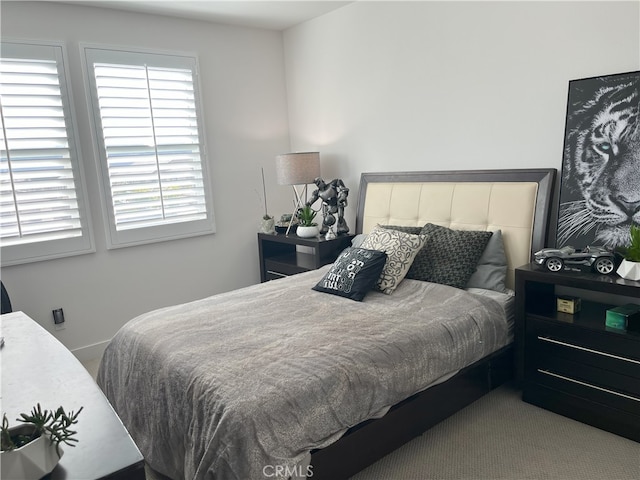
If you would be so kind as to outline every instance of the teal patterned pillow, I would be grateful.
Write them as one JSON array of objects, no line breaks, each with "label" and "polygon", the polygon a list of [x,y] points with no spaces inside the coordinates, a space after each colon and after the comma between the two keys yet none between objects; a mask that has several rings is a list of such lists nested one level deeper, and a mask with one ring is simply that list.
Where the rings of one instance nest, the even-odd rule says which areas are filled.
[{"label": "teal patterned pillow", "polygon": [[458,288],[464,288],[475,270],[479,260],[492,234],[490,231],[478,231],[456,230],[428,223],[422,229],[421,233],[428,238],[424,247],[413,263],[407,274],[407,278],[448,285]]},{"label": "teal patterned pillow", "polygon": [[426,237],[419,235],[408,234],[400,231],[387,229],[377,225],[368,235],[360,247],[366,249],[382,251],[387,254],[387,260],[384,267],[377,284],[378,289],[387,294],[391,294],[397,287],[404,278],[412,264],[416,255],[424,245]]}]

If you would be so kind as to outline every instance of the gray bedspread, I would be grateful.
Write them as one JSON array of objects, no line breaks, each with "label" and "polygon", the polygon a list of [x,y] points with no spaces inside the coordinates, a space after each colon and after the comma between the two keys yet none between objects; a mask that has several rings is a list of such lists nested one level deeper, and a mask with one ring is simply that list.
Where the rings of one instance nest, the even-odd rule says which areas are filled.
[{"label": "gray bedspread", "polygon": [[337,440],[346,429],[373,416],[377,412],[421,390],[441,376],[459,370],[508,343],[508,326],[501,306],[497,301],[446,286],[406,279],[392,295],[370,292],[362,303],[311,290],[327,268],[274,281],[147,313],[130,321],[116,334],[104,353],[97,380],[146,459],[154,469],[174,479],[257,479],[272,476],[277,465],[291,469],[308,455],[311,449],[323,447]]}]

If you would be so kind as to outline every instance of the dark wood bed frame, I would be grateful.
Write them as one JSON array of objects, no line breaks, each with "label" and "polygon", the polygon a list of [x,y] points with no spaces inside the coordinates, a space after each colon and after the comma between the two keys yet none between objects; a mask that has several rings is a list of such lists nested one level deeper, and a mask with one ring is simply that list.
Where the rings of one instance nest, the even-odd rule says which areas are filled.
[{"label": "dark wood bed frame", "polygon": [[[367,421],[352,428],[339,440],[326,448],[312,452],[311,461],[313,480],[323,479],[332,480],[346,479],[365,468],[458,411],[462,409],[511,378],[514,371],[513,346],[509,345],[462,370],[447,381],[412,396],[396,405],[382,418]],[[368,183],[380,182],[537,182],[538,188],[532,236],[532,253],[547,245],[550,215],[556,173],[556,169],[525,169],[521,170],[485,170],[463,171],[377,173],[364,173],[361,178],[356,223],[356,233],[362,233],[364,204]]]}]

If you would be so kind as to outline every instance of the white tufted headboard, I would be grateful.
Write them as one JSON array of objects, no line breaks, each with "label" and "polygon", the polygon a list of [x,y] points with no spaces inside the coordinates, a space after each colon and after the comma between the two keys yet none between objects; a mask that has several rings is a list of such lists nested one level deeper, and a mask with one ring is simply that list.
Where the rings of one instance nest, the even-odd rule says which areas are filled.
[{"label": "white tufted headboard", "polygon": [[556,169],[531,169],[527,170],[494,170],[384,173],[363,173],[361,177],[356,224],[356,233],[367,233],[377,224],[417,226],[432,223],[456,229],[502,231],[508,263],[507,286],[513,289],[515,268],[531,261],[532,253],[546,245],[551,202],[556,173]]}]

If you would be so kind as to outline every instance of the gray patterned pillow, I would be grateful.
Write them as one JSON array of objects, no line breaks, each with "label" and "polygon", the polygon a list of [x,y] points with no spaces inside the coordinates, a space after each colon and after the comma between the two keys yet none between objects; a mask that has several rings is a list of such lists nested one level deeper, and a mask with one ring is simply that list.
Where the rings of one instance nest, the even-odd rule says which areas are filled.
[{"label": "gray patterned pillow", "polygon": [[505,252],[502,234],[501,230],[495,230],[493,233],[483,253],[478,262],[476,270],[466,284],[465,288],[480,288],[494,290],[503,293],[507,293],[506,280],[508,264]]},{"label": "gray patterned pillow", "polygon": [[355,235],[351,242],[351,246],[355,248],[360,248],[361,245],[366,238],[367,234],[358,234],[356,235]]},{"label": "gray patterned pillow", "polygon": [[464,289],[470,277],[475,271],[479,260],[492,234],[490,231],[478,231],[456,230],[428,223],[422,228],[421,235],[426,235],[428,239],[425,246],[416,258],[407,274],[407,278],[448,285],[458,288]]},{"label": "gray patterned pillow", "polygon": [[360,248],[382,251],[387,254],[387,260],[384,267],[377,284],[379,290],[386,294],[391,294],[405,277],[416,255],[424,245],[426,237],[383,228],[377,225],[368,235],[362,244]]},{"label": "gray patterned pillow", "polygon": [[421,231],[423,227],[417,226],[408,226],[388,225],[380,225],[381,228],[395,230],[410,234],[419,235],[421,234]]},{"label": "gray patterned pillow", "polygon": [[[423,227],[417,226],[409,226],[387,225],[381,225],[382,228],[397,230],[409,234],[420,235]],[[424,263],[424,259],[426,254],[423,247],[417,254],[415,258],[413,263]],[[411,278],[408,272],[405,278]]]},{"label": "gray patterned pillow", "polygon": [[[414,226],[408,226],[386,225],[379,225],[383,228],[400,231],[406,233],[418,235],[421,233],[422,227]],[[358,234],[353,237],[351,244],[353,247],[359,248],[367,236],[366,234]]]}]

